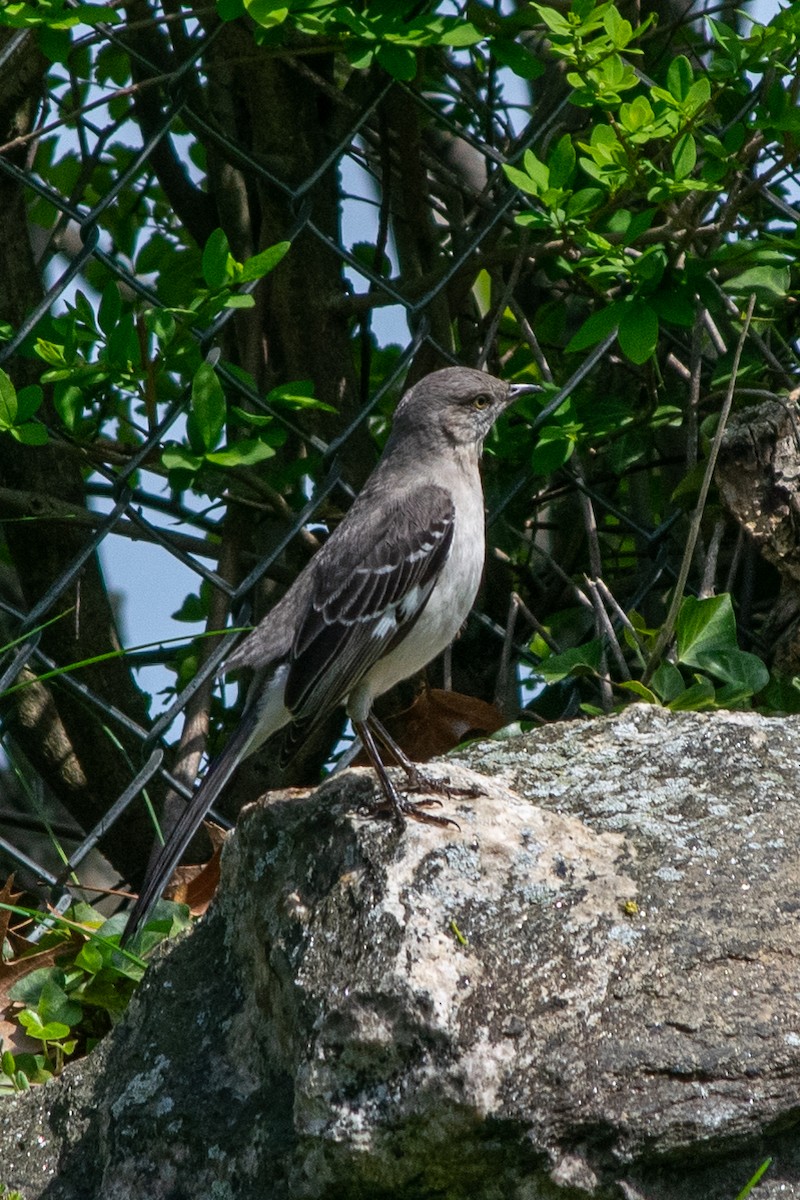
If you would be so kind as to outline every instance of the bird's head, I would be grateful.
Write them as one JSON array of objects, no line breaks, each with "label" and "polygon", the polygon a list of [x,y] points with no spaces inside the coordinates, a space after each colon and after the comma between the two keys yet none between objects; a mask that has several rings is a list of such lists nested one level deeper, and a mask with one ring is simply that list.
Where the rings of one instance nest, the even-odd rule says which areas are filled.
[{"label": "bird's head", "polygon": [[501,413],[521,395],[540,391],[536,385],[512,385],[482,371],[463,367],[453,367],[436,371],[423,378],[404,394],[396,410],[393,425],[393,436],[413,434],[416,439],[424,438],[426,433],[435,437],[442,436],[450,446],[479,451],[487,434]]}]

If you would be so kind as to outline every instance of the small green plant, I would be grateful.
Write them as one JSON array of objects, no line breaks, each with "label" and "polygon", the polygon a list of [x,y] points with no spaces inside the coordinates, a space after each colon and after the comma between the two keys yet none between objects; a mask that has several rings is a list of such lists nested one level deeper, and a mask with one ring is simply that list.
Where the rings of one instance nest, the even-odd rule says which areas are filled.
[{"label": "small green plant", "polygon": [[736,1200],[745,1200],[751,1194],[752,1190],[757,1184],[772,1164],[772,1157],[765,1160],[745,1186],[737,1195]]},{"label": "small green plant", "polygon": [[8,1190],[5,1185],[0,1184],[0,1200],[25,1200],[23,1194],[16,1190]]},{"label": "small green plant", "polygon": [[[623,661],[622,647],[614,642],[615,654],[609,654],[610,638],[597,637],[559,653],[553,653],[541,634],[535,637],[530,649],[542,659],[535,673],[549,685],[561,683],[568,677],[588,677],[598,681],[607,680],[622,697],[620,708],[632,699],[677,710],[750,708],[756,697],[769,708],[771,691],[778,687],[760,658],[738,647],[735,613],[729,594],[699,600],[689,595],[682,600],[676,623],[674,656],[661,662],[646,685],[637,678],[621,678],[619,669],[609,678],[609,664]],[[648,627],[639,613],[628,613],[623,631],[628,656],[625,665],[628,676],[636,671],[644,674],[650,654],[662,631]],[[782,688],[781,707],[800,706],[800,690]],[[601,711],[588,702],[582,706],[589,713]]]},{"label": "small green plant", "polygon": [[[147,966],[145,959],[159,943],[188,927],[189,914],[186,906],[163,900],[130,948],[121,949],[119,943],[126,919],[123,913],[104,920],[87,903],[75,903],[66,916],[48,915],[2,903],[1,908],[46,925],[46,931],[34,946],[13,934],[6,935],[6,947],[13,943],[25,949],[15,957],[13,945],[3,965],[6,972],[11,970],[18,977],[6,993],[11,1003],[6,1013],[18,1022],[28,1037],[42,1044],[40,1053],[14,1054],[8,1049],[0,1052],[0,1095],[18,1093],[59,1073],[70,1056],[88,1052],[121,1017]],[[30,971],[25,972],[26,961],[30,961]]]}]

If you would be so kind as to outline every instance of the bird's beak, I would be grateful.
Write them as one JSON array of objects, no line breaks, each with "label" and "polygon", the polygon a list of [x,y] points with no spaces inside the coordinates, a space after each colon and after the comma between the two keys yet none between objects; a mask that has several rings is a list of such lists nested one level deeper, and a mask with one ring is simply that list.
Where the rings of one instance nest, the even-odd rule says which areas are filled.
[{"label": "bird's beak", "polygon": [[540,393],[544,390],[543,386],[531,384],[510,384],[508,391],[508,401],[510,404],[522,396]]}]

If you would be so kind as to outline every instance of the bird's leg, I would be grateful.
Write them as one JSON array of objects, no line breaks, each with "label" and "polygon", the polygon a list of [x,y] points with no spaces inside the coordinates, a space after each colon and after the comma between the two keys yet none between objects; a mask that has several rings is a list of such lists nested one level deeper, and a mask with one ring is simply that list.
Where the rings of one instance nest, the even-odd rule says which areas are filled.
[{"label": "bird's leg", "polygon": [[[375,739],[368,723],[353,720],[353,725],[376,772],[389,805],[398,823],[404,824],[406,816],[425,823],[443,826],[458,824],[449,818],[439,817],[424,811],[423,802],[414,804],[400,795],[392,782],[384,765]],[[414,765],[392,741],[389,748],[401,766],[407,770],[406,763],[414,770]],[[381,731],[385,733],[382,726],[377,723]]]},{"label": "bird's leg", "polygon": [[372,713],[369,718],[369,723],[377,737],[406,773],[408,780],[408,786],[410,790],[429,792],[450,797],[461,795],[475,796],[483,794],[479,786],[473,784],[468,787],[460,787],[450,784],[449,779],[438,779],[428,775],[420,770],[418,765],[409,759],[397,742],[393,739],[383,724]]}]

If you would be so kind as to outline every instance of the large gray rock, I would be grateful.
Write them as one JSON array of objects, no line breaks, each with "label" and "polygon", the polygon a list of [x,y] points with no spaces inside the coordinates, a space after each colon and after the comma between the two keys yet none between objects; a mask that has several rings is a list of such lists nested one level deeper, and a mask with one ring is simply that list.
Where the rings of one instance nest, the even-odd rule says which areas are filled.
[{"label": "large gray rock", "polygon": [[[753,1197],[800,1198],[800,867],[797,796],[800,722],[738,713],[678,714],[637,706],[612,719],[553,726],[523,738],[475,745],[460,759],[484,776],[485,795],[445,802],[460,829],[409,823],[405,832],[357,813],[374,788],[369,772],[347,773],[310,794],[284,794],[247,809],[225,851],[222,891],[210,917],[153,968],[124,1022],[89,1061],[67,1069],[62,1079],[0,1108],[0,1181],[47,1200],[228,1200],[549,1200],[588,1197],[631,1200],[732,1200],[768,1153],[776,1159]],[[436,766],[461,783],[474,778],[464,767]]]}]

